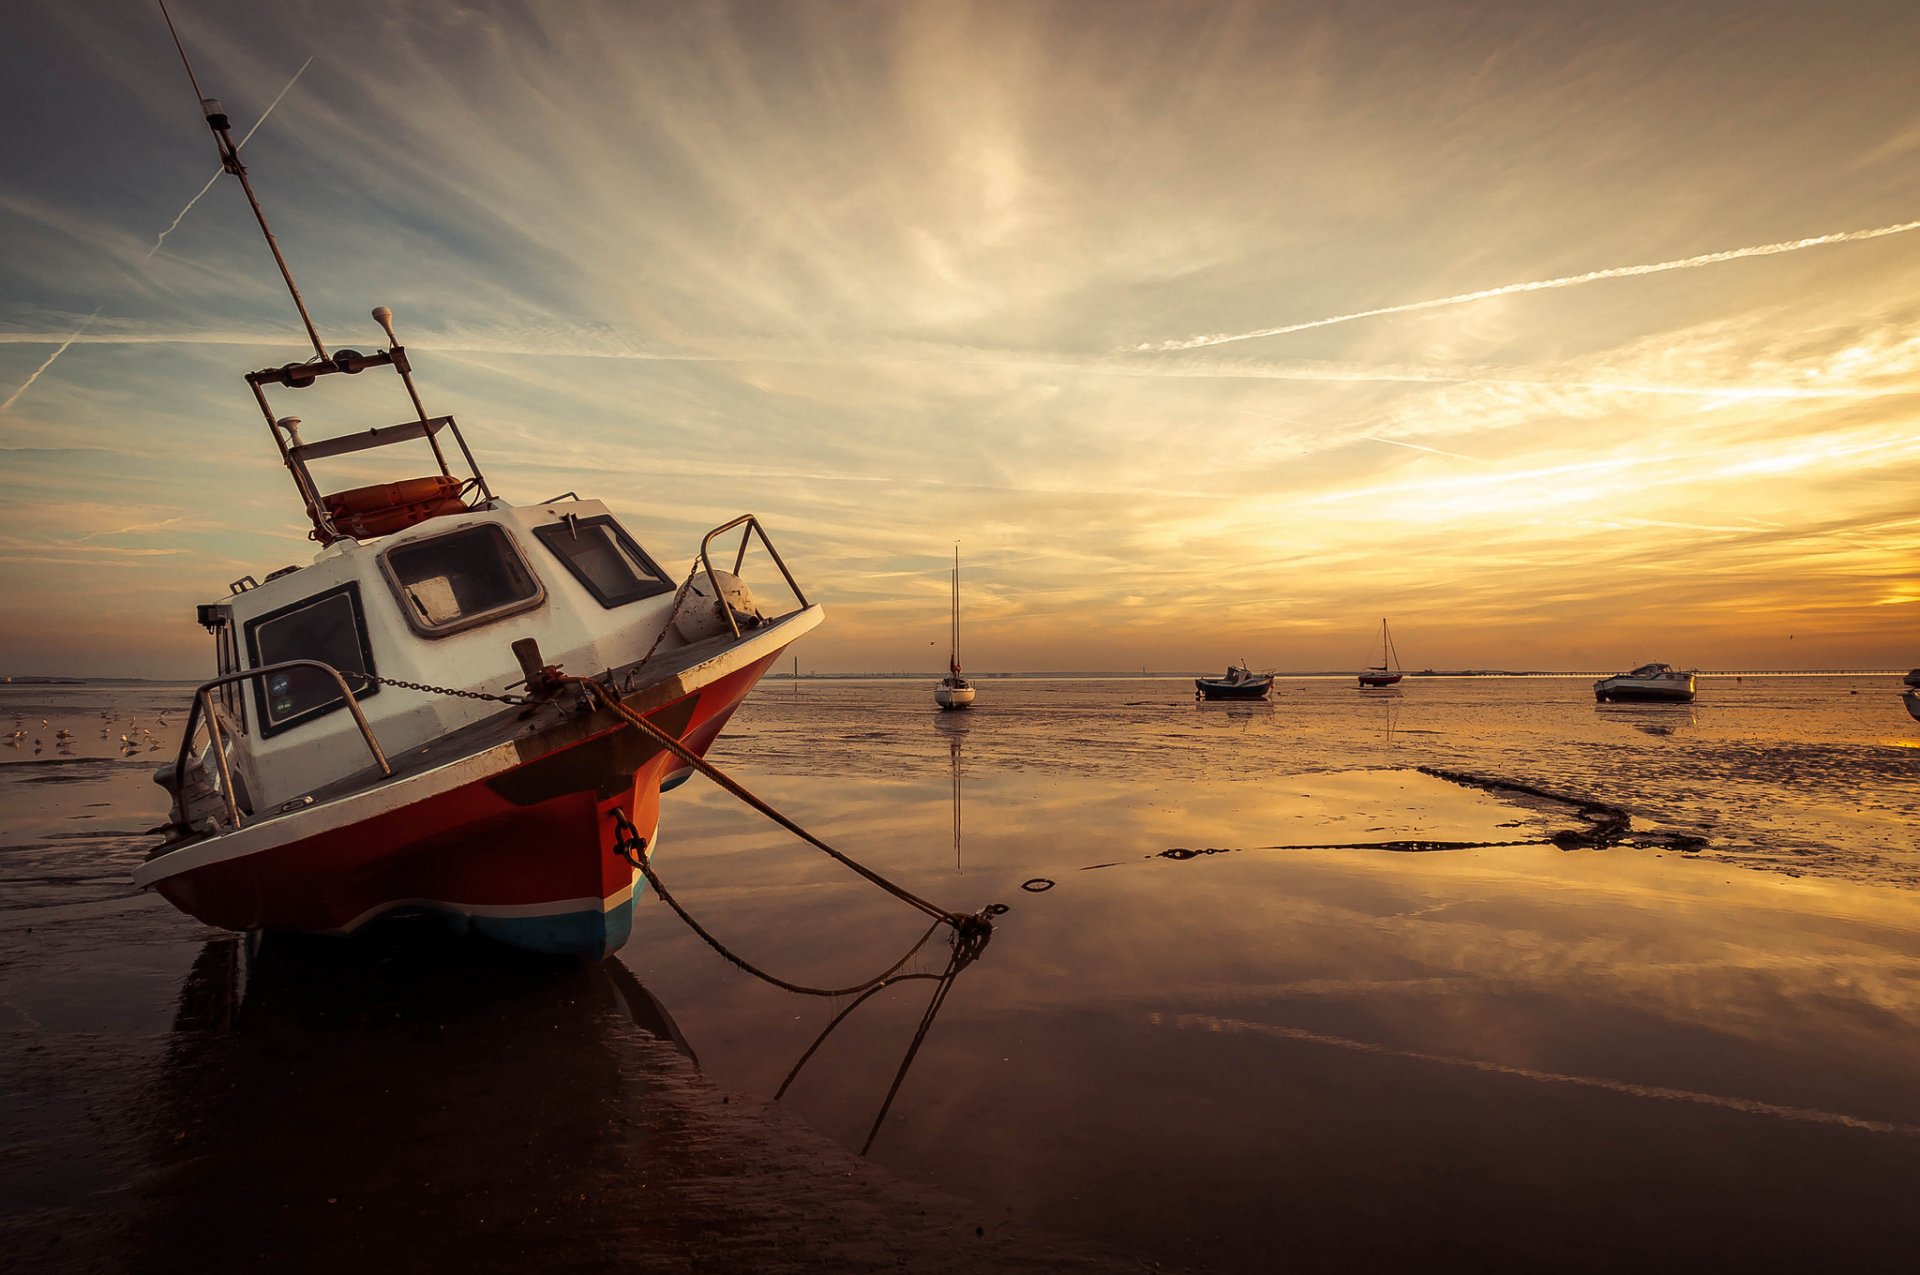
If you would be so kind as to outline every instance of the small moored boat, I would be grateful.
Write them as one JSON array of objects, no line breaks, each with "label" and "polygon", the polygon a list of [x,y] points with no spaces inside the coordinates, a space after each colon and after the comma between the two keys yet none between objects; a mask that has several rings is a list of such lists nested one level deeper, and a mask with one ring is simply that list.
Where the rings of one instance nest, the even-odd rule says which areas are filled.
[{"label": "small moored boat", "polygon": [[[324,346],[267,228],[217,100],[201,101],[226,169],[241,181],[304,321],[314,356],[245,375],[320,548],[312,562],[238,580],[196,615],[214,639],[217,675],[196,689],[177,759],[154,776],[173,797],[166,838],[134,872],[134,880],[205,923],[231,930],[344,934],[385,913],[420,909],[527,950],[604,957],[629,939],[642,860],[657,844],[661,793],[689,775],[746,695],[789,644],[821,622],[755,518],[745,514],[707,533],[680,588],[604,503],[570,494],[514,506],[493,491],[453,417],[427,414],[386,307],[373,310],[389,346],[370,354]],[[297,417],[274,415],[267,391],[309,393],[380,367],[398,373],[414,417],[312,438]],[[432,457],[428,476],[328,492],[315,471],[321,462],[403,446]],[[754,596],[741,572],[756,538],[794,599],[790,606]],[[736,531],[730,571],[714,565],[714,543]]]},{"label": "small moored boat", "polygon": [[958,549],[956,544],[954,563],[951,575],[951,601],[949,674],[935,687],[935,701],[943,710],[968,708],[973,704],[976,692],[974,687],[963,677],[958,655],[959,627]]},{"label": "small moored boat", "polygon": [[1268,696],[1274,677],[1272,673],[1254,674],[1244,665],[1229,665],[1221,678],[1195,678],[1196,697],[1211,700],[1260,700]]},{"label": "small moored boat", "polygon": [[1920,688],[1920,668],[1916,668],[1909,671],[1903,680],[1906,686],[1914,688]]},{"label": "small moored boat", "polygon": [[1357,676],[1360,687],[1382,687],[1396,684],[1402,680],[1403,674],[1398,663],[1397,652],[1393,646],[1386,619],[1381,620],[1381,654],[1380,663],[1369,667]]},{"label": "small moored boat", "polygon": [[1599,680],[1593,684],[1597,702],[1636,701],[1669,702],[1692,701],[1695,697],[1696,670],[1677,670],[1664,663],[1648,663],[1626,673]]}]

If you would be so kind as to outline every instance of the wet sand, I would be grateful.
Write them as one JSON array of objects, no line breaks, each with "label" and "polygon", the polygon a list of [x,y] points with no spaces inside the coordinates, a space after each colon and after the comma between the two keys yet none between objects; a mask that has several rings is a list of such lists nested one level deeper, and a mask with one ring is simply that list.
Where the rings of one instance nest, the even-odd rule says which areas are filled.
[{"label": "wet sand", "polygon": [[[411,921],[359,942],[269,942],[255,954],[125,887],[158,796],[144,752],[0,771],[0,1247],[27,1269],[183,1269],[249,1261],[302,1270],[379,1259],[392,1265],[671,1270],[1425,1269],[1445,1262],[1587,1270],[1740,1262],[1758,1269],[1904,1265],[1920,1230],[1907,1201],[1920,1151],[1920,894],[1909,888],[1917,756],[1856,697],[1822,682],[1667,718],[1618,720],[1550,685],[1419,685],[1390,700],[1294,683],[1276,705],[1191,707],[1154,683],[1107,686],[986,682],[972,715],[936,717],[916,684],[766,684],[715,757],[784,809],[916,890],[956,907],[1011,904],[986,954],[958,978],[864,1158],[858,1155],[911,1041],[932,985],[906,982],[853,1009],[775,1104],[770,1098],[845,1001],[798,999],[742,976],[652,902],[619,962],[592,968],[525,960]],[[917,918],[697,781],[669,799],[657,866],[670,889],[731,946],[787,977],[842,982],[888,964],[920,932]],[[1596,826],[1595,805],[1626,812],[1629,836],[1602,849],[1559,849]],[[1423,764],[1534,788],[1479,788],[1418,771]],[[1845,776],[1822,787],[1796,765],[1815,750]]]}]

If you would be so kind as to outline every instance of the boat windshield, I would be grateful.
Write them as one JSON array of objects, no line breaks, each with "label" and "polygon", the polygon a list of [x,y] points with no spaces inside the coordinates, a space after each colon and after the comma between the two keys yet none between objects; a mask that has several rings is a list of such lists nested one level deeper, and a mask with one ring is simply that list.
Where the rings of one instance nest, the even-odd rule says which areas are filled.
[{"label": "boat windshield", "polygon": [[435,637],[469,628],[539,605],[545,593],[505,529],[492,523],[484,523],[394,546],[383,553],[382,560],[410,624],[419,634]]},{"label": "boat windshield", "polygon": [[[361,698],[377,693],[379,685],[354,676],[375,671],[357,586],[350,583],[281,608],[248,623],[246,637],[253,668],[295,659],[314,659],[340,670]],[[253,680],[263,736],[268,737],[344,706],[337,683],[324,673],[307,667],[276,672]]]},{"label": "boat windshield", "polygon": [[604,607],[611,608],[670,591],[673,587],[662,571],[609,515],[586,518],[569,517],[534,529],[536,536]]}]

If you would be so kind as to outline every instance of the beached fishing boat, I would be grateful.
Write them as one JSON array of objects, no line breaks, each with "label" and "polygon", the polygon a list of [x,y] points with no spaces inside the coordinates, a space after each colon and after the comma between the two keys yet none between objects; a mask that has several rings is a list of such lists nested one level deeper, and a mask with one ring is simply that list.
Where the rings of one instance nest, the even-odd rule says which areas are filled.
[{"label": "beached fishing boat", "polygon": [[963,676],[959,659],[959,558],[956,544],[951,580],[950,656],[948,674],[935,688],[936,703],[945,711],[969,708],[975,700],[976,690]]},{"label": "beached fishing boat", "polygon": [[1196,697],[1211,700],[1254,700],[1267,698],[1274,678],[1272,673],[1254,674],[1244,665],[1229,665],[1220,678],[1195,678]]},{"label": "beached fishing boat", "polygon": [[1360,687],[1381,687],[1395,684],[1401,681],[1403,676],[1385,617],[1381,622],[1381,652],[1380,663],[1369,667],[1357,676]]},{"label": "beached fishing boat", "polygon": [[1626,701],[1662,701],[1669,702],[1692,701],[1695,696],[1696,670],[1677,670],[1664,663],[1648,663],[1629,672],[1596,681],[1593,686],[1596,700],[1603,702]]},{"label": "beached fishing boat", "polygon": [[[155,777],[173,796],[167,836],[133,876],[197,919],[232,930],[347,933],[380,914],[421,908],[521,948],[601,957],[629,938],[642,858],[657,844],[661,793],[686,776],[781,650],[821,622],[755,517],[742,515],[706,533],[680,588],[603,501],[569,494],[518,506],[495,494],[453,416],[428,414],[386,307],[373,310],[388,345],[370,354],[324,346],[256,200],[218,101],[201,100],[226,170],[239,178],[305,325],[313,356],[247,373],[247,381],[319,546],[313,561],[238,580],[196,616],[213,637],[218,674],[196,690],[178,757]],[[413,410],[401,421],[316,434],[269,406],[268,390],[315,395],[373,369],[392,369]],[[427,476],[331,491],[315,468],[342,456],[391,458],[410,449]],[[792,602],[757,596],[742,576],[756,541]]]}]

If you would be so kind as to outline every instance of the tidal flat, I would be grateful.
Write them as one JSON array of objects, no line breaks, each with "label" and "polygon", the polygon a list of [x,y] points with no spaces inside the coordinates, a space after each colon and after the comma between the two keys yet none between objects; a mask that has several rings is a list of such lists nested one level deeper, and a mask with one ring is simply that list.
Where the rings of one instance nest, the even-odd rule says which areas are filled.
[{"label": "tidal flat", "polygon": [[[604,966],[533,961],[407,918],[354,939],[249,943],[194,923],[126,883],[165,806],[149,775],[175,744],[182,687],[12,687],[0,691],[0,726],[20,717],[30,740],[0,755],[0,1244],[14,1269],[186,1270],[231,1263],[679,1270],[1362,1270],[1440,1266],[1870,1268],[1905,1262],[1920,1231],[1907,1200],[1920,1163],[1920,735],[1885,677],[1704,678],[1694,706],[1595,706],[1584,680],[1416,678],[1384,692],[1328,680],[1282,680],[1272,703],[1195,705],[1185,679],[982,679],[975,709],[940,715],[927,681],[805,679],[764,682],[710,757],[806,827],[921,894],[958,910],[1007,903],[985,952],[950,981],[906,980],[865,1000],[793,996],[742,974],[656,901],[643,901],[633,943]],[[844,986],[893,963],[923,931],[923,919],[697,778],[667,798],[655,867],[676,898],[735,953],[792,981]],[[935,942],[906,971],[941,974],[948,951]],[[1597,811],[1621,815],[1620,835],[1596,837]]]}]

